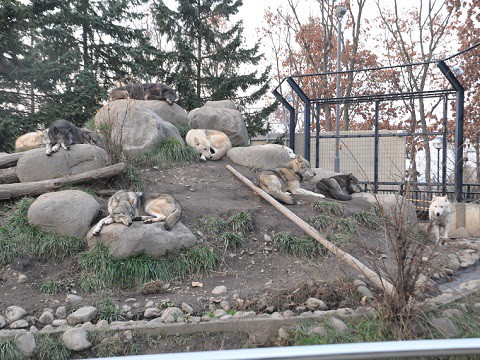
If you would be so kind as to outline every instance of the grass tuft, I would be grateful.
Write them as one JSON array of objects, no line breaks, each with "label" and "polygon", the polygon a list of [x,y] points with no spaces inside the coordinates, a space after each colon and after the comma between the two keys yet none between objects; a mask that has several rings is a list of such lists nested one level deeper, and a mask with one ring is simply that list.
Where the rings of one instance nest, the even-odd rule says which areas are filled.
[{"label": "grass tuft", "polygon": [[329,216],[325,214],[321,214],[314,217],[309,218],[305,221],[309,224],[318,230],[324,230],[335,223],[334,219]]},{"label": "grass tuft", "polygon": [[40,289],[43,293],[50,294],[56,294],[60,292],[61,290],[61,284],[54,279],[50,279],[52,280],[47,280],[43,282]]},{"label": "grass tuft", "polygon": [[357,224],[355,220],[351,218],[342,218],[337,220],[335,226],[336,224],[337,233],[341,233],[347,235],[347,236],[351,236],[357,233],[358,233]]},{"label": "grass tuft", "polygon": [[157,155],[158,159],[162,165],[170,165],[182,163],[187,163],[195,161],[197,159],[198,155],[195,150],[191,147],[185,144],[180,140],[176,138],[171,137],[164,140],[160,145],[157,151]]},{"label": "grass tuft", "polygon": [[318,256],[321,256],[325,254],[325,250],[313,237],[307,236],[300,237],[288,232],[279,232],[274,237],[274,241],[277,246],[283,251],[295,256],[311,258]]},{"label": "grass tuft", "polygon": [[239,233],[244,234],[245,232],[253,230],[253,219],[250,213],[242,211],[235,215],[234,215],[228,219],[228,224],[231,228],[234,233]]},{"label": "grass tuft", "polygon": [[22,352],[16,347],[15,343],[13,338],[6,338],[8,339],[4,339],[0,340],[0,359],[5,360],[21,360],[26,359]]},{"label": "grass tuft", "polygon": [[215,268],[218,261],[218,257],[210,247],[197,248],[193,247],[170,259],[162,258],[158,259],[150,257],[144,254],[126,259],[115,259],[109,254],[108,249],[104,244],[97,244],[91,251],[80,254],[79,259],[79,263],[82,269],[82,274],[80,280],[80,285],[84,291],[104,290],[113,287],[134,287],[144,283],[156,280],[160,280],[168,282],[176,278],[181,279],[193,274],[200,273],[204,273]]},{"label": "grass tuft", "polygon": [[362,211],[354,214],[353,217],[358,224],[372,230],[379,230],[383,225],[382,218],[379,214],[377,210],[373,208],[366,211]]},{"label": "grass tuft", "polygon": [[102,320],[106,320],[109,324],[113,321],[124,321],[125,317],[122,309],[119,308],[117,304],[114,303],[112,299],[107,298],[98,308],[97,321]]},{"label": "grass tuft", "polygon": [[229,249],[237,249],[241,247],[245,243],[245,239],[241,233],[224,233],[222,237],[225,243],[226,248]]},{"label": "grass tuft", "polygon": [[322,214],[341,215],[345,214],[344,206],[335,202],[325,201],[324,202],[314,201],[312,204],[312,208],[316,211]]},{"label": "grass tuft", "polygon": [[199,229],[210,234],[215,235],[219,235],[224,232],[227,227],[227,223],[222,219],[214,215],[206,214],[196,219],[196,224]]},{"label": "grass tuft", "polygon": [[60,335],[56,334],[40,334],[36,336],[36,343],[35,358],[39,360],[67,360],[71,358],[70,352],[66,347],[64,343],[60,338]]}]

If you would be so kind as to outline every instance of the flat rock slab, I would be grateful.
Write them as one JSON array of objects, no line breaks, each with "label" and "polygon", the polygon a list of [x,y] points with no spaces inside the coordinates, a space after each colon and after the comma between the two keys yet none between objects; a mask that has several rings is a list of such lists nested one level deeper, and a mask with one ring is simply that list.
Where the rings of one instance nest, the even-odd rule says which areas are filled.
[{"label": "flat rock slab", "polygon": [[32,149],[24,153],[18,160],[16,171],[20,182],[32,182],[53,179],[61,177],[80,174],[87,171],[98,169],[109,165],[109,158],[105,150],[99,147],[88,144],[77,144],[71,146],[69,150],[61,149],[57,152],[49,156],[45,155],[45,148]]},{"label": "flat rock slab", "polygon": [[243,166],[265,170],[273,170],[279,167],[282,167],[288,164],[291,160],[289,153],[283,146],[276,144],[267,144],[263,145],[259,145],[247,147],[239,147],[233,148],[228,151],[227,156],[235,163]]},{"label": "flat rock slab", "polygon": [[196,242],[196,237],[186,226],[179,222],[175,225],[171,231],[164,230],[162,224],[145,224],[141,222],[135,222],[129,227],[117,223],[106,226],[104,226],[99,236],[93,236],[93,227],[87,235],[88,247],[90,249],[99,242],[103,243],[108,246],[110,254],[115,258],[122,259],[132,257],[144,253],[151,257],[158,258],[162,257],[168,254],[177,254],[184,249],[192,245]]}]

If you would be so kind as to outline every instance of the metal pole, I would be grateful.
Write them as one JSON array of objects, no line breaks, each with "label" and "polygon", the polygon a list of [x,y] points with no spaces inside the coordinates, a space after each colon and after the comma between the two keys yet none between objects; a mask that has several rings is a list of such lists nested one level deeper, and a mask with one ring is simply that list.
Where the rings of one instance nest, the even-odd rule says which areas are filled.
[{"label": "metal pole", "polygon": [[440,149],[437,149],[437,182],[440,183]]},{"label": "metal pole", "polygon": [[336,116],[335,139],[335,147],[334,172],[340,172],[340,156],[339,152],[340,142],[339,134],[340,128],[340,103],[339,99],[341,95],[341,83],[340,79],[341,63],[341,41],[342,35],[341,24],[342,18],[346,12],[346,8],[342,6],[338,6],[335,11],[337,16],[338,22],[337,47],[337,73],[336,78],[337,82],[336,87],[336,96],[337,100],[336,109]]}]

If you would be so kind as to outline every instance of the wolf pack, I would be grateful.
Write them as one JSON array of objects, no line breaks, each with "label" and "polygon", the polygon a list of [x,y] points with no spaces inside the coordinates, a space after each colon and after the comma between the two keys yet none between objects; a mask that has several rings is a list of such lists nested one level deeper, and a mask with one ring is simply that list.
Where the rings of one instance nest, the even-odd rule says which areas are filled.
[{"label": "wolf pack", "polygon": [[[341,201],[348,201],[352,199],[352,194],[365,191],[360,185],[358,179],[352,174],[341,174],[320,179],[316,184],[314,192],[301,187],[301,182],[312,179],[315,174],[308,161],[301,156],[294,154],[290,148],[286,148],[291,160],[285,166],[272,170],[264,170],[258,174],[257,183],[261,189],[278,201],[288,205],[296,204],[293,195],[297,194],[311,196],[315,198],[328,198]],[[93,231],[93,236],[99,236],[104,226],[117,223],[129,226],[135,221],[142,221],[146,224],[161,223],[165,230],[170,231],[181,218],[181,206],[175,198],[168,194],[157,194],[123,190],[119,190],[108,199],[108,215],[99,221]],[[102,138],[98,133],[75,125],[64,119],[57,119],[45,130],[25,134],[16,139],[16,149],[29,149],[45,145],[45,155],[50,156],[62,148],[68,151],[73,144],[91,144],[102,147]],[[189,129],[184,142],[198,153],[200,161],[219,160],[233,147],[229,138],[224,132],[208,129]],[[146,84],[130,84],[113,89],[109,95],[109,101],[124,99],[145,100],[161,100],[173,105],[177,99],[176,91],[164,83],[150,83]],[[429,216],[437,244],[448,240],[449,229],[453,219],[452,208],[447,196],[433,198],[429,208]]]}]

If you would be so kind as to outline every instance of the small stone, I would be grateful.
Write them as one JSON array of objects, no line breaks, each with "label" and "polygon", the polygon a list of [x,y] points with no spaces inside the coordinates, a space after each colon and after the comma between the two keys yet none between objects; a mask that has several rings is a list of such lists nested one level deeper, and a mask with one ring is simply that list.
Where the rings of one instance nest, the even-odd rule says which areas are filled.
[{"label": "small stone", "polygon": [[84,329],[88,331],[93,330],[95,329],[95,325],[90,322],[86,322],[82,324],[81,323],[81,328]]},{"label": "small stone", "polygon": [[5,314],[5,318],[8,323],[12,323],[20,319],[27,314],[26,310],[18,306],[9,306],[6,311]]},{"label": "small stone", "polygon": [[124,301],[126,303],[133,303],[137,301],[136,298],[129,298]]},{"label": "small stone", "polygon": [[312,311],[319,310],[326,310],[328,309],[327,306],[324,301],[311,297],[313,298],[308,298],[305,304],[308,309]]},{"label": "small stone", "polygon": [[145,308],[150,308],[154,307],[155,303],[153,301],[149,301],[145,304]]},{"label": "small stone", "polygon": [[65,306],[62,306],[58,307],[55,313],[56,318],[65,319],[67,315],[67,310]]},{"label": "small stone", "polygon": [[455,338],[461,335],[460,329],[458,327],[451,319],[444,317],[440,318],[434,318],[430,320],[432,324],[443,337],[448,338]]},{"label": "small stone", "polygon": [[170,319],[168,318],[173,318],[173,321],[176,321],[177,318],[185,316],[184,315],[184,314],[180,308],[176,307],[169,307],[171,308],[167,308],[162,315],[162,320],[163,318],[166,323],[168,319],[169,321]]},{"label": "small stone", "polygon": [[28,327],[29,325],[29,324],[26,320],[22,319],[14,321],[10,325],[10,329],[24,329]]},{"label": "small stone", "polygon": [[98,329],[104,329],[108,328],[108,321],[103,319],[97,322],[96,327]]},{"label": "small stone", "polygon": [[5,318],[1,315],[0,316],[0,329],[4,328],[6,324],[6,322]]},{"label": "small stone", "polygon": [[214,316],[216,318],[220,318],[226,315],[227,315],[226,311],[222,309],[217,309],[216,311],[215,309]]},{"label": "small stone", "polygon": [[227,292],[227,290],[226,286],[222,286],[224,285],[220,286],[216,286],[212,291],[212,294],[217,295],[223,294]]},{"label": "small stone", "polygon": [[44,326],[40,332],[43,333],[53,332],[56,329],[51,325],[50,324],[45,326]]},{"label": "small stone", "polygon": [[54,319],[54,315],[49,311],[44,311],[40,316],[38,320],[41,323],[45,325],[47,324],[51,324]]},{"label": "small stone", "polygon": [[330,323],[339,333],[343,334],[348,332],[349,330],[347,325],[341,320],[337,318],[333,317],[331,318],[330,319]]},{"label": "small stone", "polygon": [[69,315],[68,314],[67,320],[69,324],[73,325],[86,322],[91,321],[98,312],[98,311],[95,307],[91,306],[86,306],[77,310],[73,313]]},{"label": "small stone", "polygon": [[74,294],[68,294],[66,299],[66,303],[71,305],[74,304],[81,302],[83,299],[82,297]]},{"label": "small stone", "polygon": [[21,283],[25,283],[28,279],[28,277],[26,275],[22,274],[21,273],[18,277],[18,282]]},{"label": "small stone", "polygon": [[62,335],[62,339],[67,349],[74,351],[82,351],[92,346],[92,344],[88,341],[88,337],[87,333],[84,329],[78,328],[72,328],[74,329],[69,329]]},{"label": "small stone", "polygon": [[68,325],[68,323],[66,319],[54,319],[51,324],[52,325],[58,327]]},{"label": "small stone", "polygon": [[370,289],[369,289],[365,286],[358,286],[357,289],[358,292],[362,297],[365,296],[369,299],[374,299],[374,296]]},{"label": "small stone", "polygon": [[35,350],[36,346],[36,342],[34,337],[31,333],[27,332],[23,332],[21,333],[17,333],[14,339],[15,344],[18,349],[22,352],[22,354],[28,357],[32,356]]},{"label": "small stone", "polygon": [[181,308],[182,311],[187,314],[192,314],[194,310],[193,309],[191,306],[185,303],[182,303]]},{"label": "small stone", "polygon": [[278,331],[278,338],[284,340],[289,338],[290,336],[288,331],[283,327],[281,327]]},{"label": "small stone", "polygon": [[295,315],[295,313],[293,311],[289,310],[285,310],[283,313],[283,317],[287,318],[290,317],[294,317]]},{"label": "small stone", "polygon": [[146,308],[144,312],[144,317],[148,319],[150,318],[159,317],[161,314],[161,310],[157,308]]},{"label": "small stone", "polygon": [[366,286],[366,283],[363,281],[358,279],[353,281],[353,285],[356,287],[361,286]]},{"label": "small stone", "polygon": [[314,328],[313,327],[312,332],[313,334],[321,336],[321,337],[326,336],[327,332],[326,328],[323,326],[318,326]]}]

